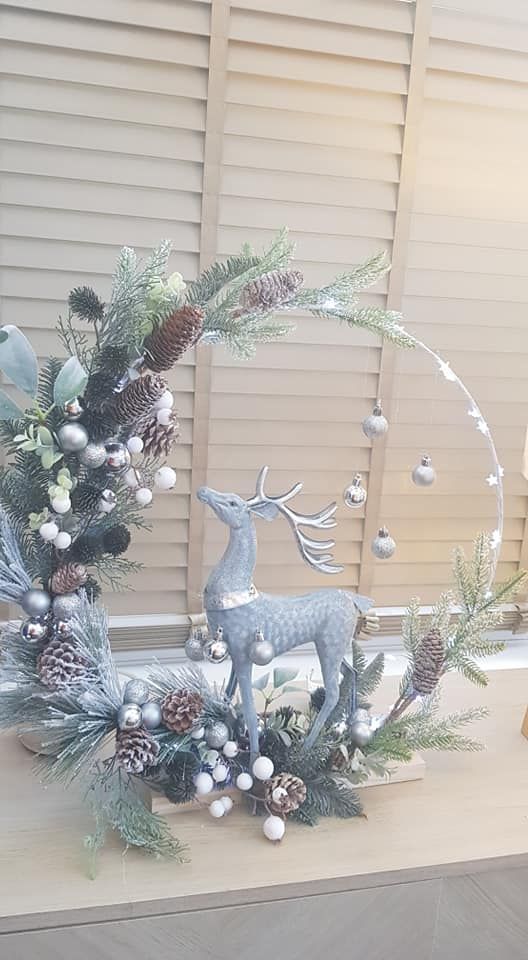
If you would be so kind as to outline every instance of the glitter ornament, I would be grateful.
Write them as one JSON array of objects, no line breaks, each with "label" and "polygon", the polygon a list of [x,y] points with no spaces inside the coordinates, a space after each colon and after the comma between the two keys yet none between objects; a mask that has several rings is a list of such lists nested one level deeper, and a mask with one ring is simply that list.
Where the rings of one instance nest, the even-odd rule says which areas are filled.
[{"label": "glitter ornament", "polygon": [[41,525],[39,529],[39,534],[43,540],[48,541],[54,541],[59,533],[59,528],[55,522],[50,521]]},{"label": "glitter ornament", "polygon": [[68,513],[71,508],[71,501],[69,497],[57,497],[51,500],[51,506],[54,512],[60,515]]},{"label": "glitter ornament", "polygon": [[203,645],[202,649],[204,659],[213,663],[220,663],[227,659],[229,655],[229,649],[227,643],[224,641],[222,628],[218,627],[214,637],[207,639]]},{"label": "glitter ornament", "polygon": [[374,731],[371,726],[369,713],[365,709],[358,708],[351,714],[348,730],[350,739],[356,747],[362,748],[368,745],[371,741],[374,735]]},{"label": "glitter ornament", "polygon": [[225,764],[221,763],[217,763],[213,769],[212,774],[214,781],[218,783],[225,782],[229,774],[229,769]]},{"label": "glitter ornament", "polygon": [[151,490],[145,487],[141,487],[137,489],[135,495],[135,499],[138,504],[143,507],[149,505],[153,499],[153,495]]},{"label": "glitter ornament", "polygon": [[232,798],[228,796],[224,796],[220,798],[220,800],[226,813],[229,813],[233,808],[234,804]]},{"label": "glitter ornament", "polygon": [[98,506],[99,512],[108,514],[113,511],[117,504],[117,498],[115,494],[112,490],[107,489],[102,492]]},{"label": "glitter ornament", "polygon": [[142,678],[133,678],[126,683],[123,694],[123,703],[133,703],[140,705],[145,704],[149,697],[149,686]]},{"label": "glitter ornament", "polygon": [[74,398],[63,406],[62,411],[65,418],[70,422],[78,421],[84,413],[84,409],[78,398]]},{"label": "glitter ornament", "polygon": [[262,755],[255,760],[252,767],[252,771],[255,777],[260,780],[267,780],[273,776],[274,770],[274,765],[270,758]]},{"label": "glitter ornament", "polygon": [[163,408],[157,412],[156,418],[159,425],[167,427],[171,423],[172,419],[172,410],[169,408]]},{"label": "glitter ornament", "polygon": [[32,618],[38,618],[43,617],[49,612],[52,602],[49,593],[43,590],[35,588],[31,588],[23,594],[20,603],[25,613]]},{"label": "glitter ornament", "polygon": [[197,796],[204,796],[213,791],[214,783],[212,776],[206,772],[199,772],[194,780]]},{"label": "glitter ornament", "polygon": [[203,647],[205,638],[202,630],[200,628],[191,630],[184,647],[186,656],[191,660],[197,662],[204,659]]},{"label": "glitter ornament", "polygon": [[373,540],[371,544],[371,550],[374,556],[380,559],[389,559],[394,553],[396,548],[396,544],[394,540],[390,535],[388,530],[385,526],[379,529],[377,536]]},{"label": "glitter ornament", "polygon": [[30,645],[36,645],[44,642],[48,639],[49,633],[49,625],[45,619],[38,617],[34,617],[25,621],[21,624],[20,633],[23,640]]},{"label": "glitter ornament", "polygon": [[280,816],[271,815],[265,819],[262,826],[263,832],[266,838],[271,841],[276,842],[280,841],[283,837],[285,832],[285,822]]},{"label": "glitter ornament", "polygon": [[436,473],[432,465],[431,459],[428,455],[424,455],[421,459],[421,462],[412,470],[412,480],[415,485],[420,486],[429,486],[433,484],[436,478]]},{"label": "glitter ornament", "polygon": [[157,488],[161,490],[168,490],[174,487],[177,478],[176,471],[167,466],[162,466],[156,472],[154,478],[154,483]]},{"label": "glitter ornament", "polygon": [[389,424],[382,412],[381,402],[379,399],[374,407],[372,414],[366,417],[362,423],[362,428],[363,432],[368,439],[375,440],[382,436],[387,432]]},{"label": "glitter ornament", "polygon": [[79,610],[81,602],[79,596],[74,593],[69,593],[54,598],[53,603],[53,614],[55,618],[66,621],[71,619],[76,615]]},{"label": "glitter ornament", "polygon": [[251,790],[253,783],[253,779],[250,774],[246,772],[241,772],[236,779],[236,787],[241,791],[245,792]]},{"label": "glitter ornament", "polygon": [[255,665],[264,666],[270,663],[273,659],[275,655],[275,651],[271,642],[265,639],[261,630],[257,630],[256,632],[254,641],[250,649],[250,659]]},{"label": "glitter ornament", "polygon": [[224,816],[226,812],[225,808],[220,799],[216,799],[208,806],[209,813],[212,817],[218,819]]},{"label": "glitter ornament", "polygon": [[233,759],[237,756],[239,751],[238,745],[235,741],[229,740],[223,745],[223,753],[225,757],[229,759]]},{"label": "glitter ornament", "polygon": [[115,474],[119,474],[124,472],[129,468],[131,461],[131,457],[129,452],[124,444],[117,441],[110,441],[105,444],[105,464],[108,471]]},{"label": "glitter ornament", "polygon": [[156,729],[161,725],[162,719],[162,714],[160,704],[155,701],[149,701],[142,704],[142,724],[145,729],[150,730]]},{"label": "glitter ornament", "polygon": [[62,450],[67,453],[78,453],[83,450],[88,445],[89,439],[88,433],[85,427],[78,423],[73,422],[67,423],[60,426],[57,432],[57,439]]},{"label": "glitter ornament", "polygon": [[65,531],[60,531],[56,536],[53,541],[55,547],[60,550],[64,550],[68,549],[71,545],[72,539],[71,535]]},{"label": "glitter ornament", "polygon": [[209,747],[221,750],[229,738],[229,730],[226,724],[222,721],[215,721],[206,731],[206,742]]},{"label": "glitter ornament", "polygon": [[353,509],[357,509],[364,505],[367,499],[367,492],[362,483],[362,477],[358,472],[354,477],[351,484],[346,488],[343,494],[343,498],[346,506]]},{"label": "glitter ornament", "polygon": [[157,412],[163,409],[171,409],[174,404],[174,398],[170,390],[166,390],[162,395],[158,401],[153,405],[153,410]]},{"label": "glitter ornament", "polygon": [[133,436],[128,439],[127,443],[127,447],[128,451],[132,454],[137,454],[142,452],[143,448],[143,440],[138,436]]},{"label": "glitter ornament", "polygon": [[133,703],[125,703],[120,706],[117,712],[117,725],[120,730],[131,730],[140,728],[142,724],[142,711],[140,705]]},{"label": "glitter ornament", "polygon": [[106,455],[106,450],[104,444],[90,442],[79,454],[79,460],[82,465],[89,469],[97,469],[105,463]]}]

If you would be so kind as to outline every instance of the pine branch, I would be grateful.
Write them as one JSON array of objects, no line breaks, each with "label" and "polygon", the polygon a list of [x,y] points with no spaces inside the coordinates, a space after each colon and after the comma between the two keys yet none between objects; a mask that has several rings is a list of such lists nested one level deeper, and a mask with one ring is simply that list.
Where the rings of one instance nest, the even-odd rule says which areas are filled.
[{"label": "pine branch", "polygon": [[246,274],[248,270],[259,266],[261,258],[250,252],[246,254],[242,253],[238,255],[228,257],[225,262],[215,262],[208,268],[193,282],[188,287],[186,297],[188,303],[195,305],[203,306],[219,294],[222,289]]},{"label": "pine branch", "polygon": [[306,805],[309,816],[311,811],[318,817],[351,818],[362,814],[362,807],[358,794],[351,789],[349,783],[343,778],[327,773],[306,781],[307,792],[306,800],[300,809],[302,811]]},{"label": "pine branch", "polygon": [[383,652],[379,652],[370,662],[366,667],[358,680],[358,690],[357,688],[358,697],[368,697],[376,690],[383,677],[385,664]]}]

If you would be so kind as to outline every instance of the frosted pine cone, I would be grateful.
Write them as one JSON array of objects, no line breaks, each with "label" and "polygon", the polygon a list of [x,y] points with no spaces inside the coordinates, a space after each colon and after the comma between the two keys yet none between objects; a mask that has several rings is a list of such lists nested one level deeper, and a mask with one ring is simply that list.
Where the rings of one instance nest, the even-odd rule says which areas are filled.
[{"label": "frosted pine cone", "polygon": [[172,414],[171,420],[167,426],[158,423],[155,417],[146,422],[145,424],[138,432],[143,442],[143,455],[155,459],[167,458],[179,437],[179,423],[175,414]]},{"label": "frosted pine cone", "polygon": [[303,282],[303,275],[299,271],[289,270],[284,271],[274,270],[251,281],[242,289],[240,297],[240,309],[237,311],[238,315],[255,310],[267,311],[286,303],[293,298]]},{"label": "frosted pine cone", "polygon": [[116,740],[116,758],[119,765],[128,773],[140,775],[147,769],[159,763],[158,756],[160,749],[159,743],[146,731],[140,728],[129,731],[123,731],[118,734]]},{"label": "frosted pine cone", "polygon": [[140,419],[150,412],[155,403],[160,399],[167,387],[165,380],[157,375],[145,374],[144,376],[132,381],[118,394],[113,402],[112,411],[117,423],[130,424]]},{"label": "frosted pine cone", "polygon": [[283,773],[273,777],[265,783],[265,797],[266,803],[271,813],[285,816],[297,810],[303,803],[306,798],[306,786],[302,779],[291,774]]},{"label": "frosted pine cone", "polygon": [[84,585],[87,579],[87,571],[83,564],[79,563],[70,562],[59,567],[52,576],[51,587],[54,594],[64,594],[74,592],[79,588]]},{"label": "frosted pine cone", "polygon": [[441,676],[445,658],[445,647],[440,633],[436,630],[431,630],[420,642],[414,658],[414,670],[412,678],[412,687],[414,692],[419,695],[428,695],[433,692]]},{"label": "frosted pine cone", "polygon": [[203,329],[203,314],[200,308],[186,305],[176,311],[145,339],[145,361],[151,370],[159,373],[170,369],[190,347],[194,346],[200,337]]},{"label": "frosted pine cone", "polygon": [[47,686],[54,689],[62,688],[79,682],[85,678],[88,668],[86,660],[80,655],[72,641],[56,639],[50,642],[38,657],[37,662],[37,668],[41,682]]},{"label": "frosted pine cone", "polygon": [[204,703],[200,694],[184,688],[168,694],[161,704],[163,721],[166,727],[176,733],[183,734],[195,724],[202,711]]}]

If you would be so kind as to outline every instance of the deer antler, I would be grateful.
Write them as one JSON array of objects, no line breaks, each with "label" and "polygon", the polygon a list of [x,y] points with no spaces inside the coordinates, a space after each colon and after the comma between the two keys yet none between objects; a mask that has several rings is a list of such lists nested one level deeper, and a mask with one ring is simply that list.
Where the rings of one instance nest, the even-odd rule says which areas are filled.
[{"label": "deer antler", "polygon": [[332,554],[320,552],[331,550],[335,545],[335,541],[331,540],[320,541],[310,538],[299,528],[304,527],[310,527],[318,529],[327,529],[336,526],[334,515],[338,506],[334,501],[316,514],[300,515],[285,504],[302,490],[303,483],[298,482],[287,492],[276,497],[266,494],[264,490],[265,481],[269,470],[269,466],[264,466],[258,475],[255,495],[247,502],[250,507],[266,503],[274,504],[290,525],[302,557],[311,567],[321,572],[331,574],[342,572],[343,566],[334,562]]}]

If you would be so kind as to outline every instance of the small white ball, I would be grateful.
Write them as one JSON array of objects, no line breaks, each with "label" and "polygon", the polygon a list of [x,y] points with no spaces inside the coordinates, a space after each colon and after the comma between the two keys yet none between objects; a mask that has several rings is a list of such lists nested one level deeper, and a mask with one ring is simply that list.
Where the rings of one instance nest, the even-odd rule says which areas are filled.
[{"label": "small white ball", "polygon": [[278,786],[272,792],[272,798],[275,803],[280,803],[288,794],[287,790],[283,787]]},{"label": "small white ball", "polygon": [[210,815],[214,818],[220,818],[225,815],[226,811],[223,804],[221,800],[217,799],[212,802],[209,806],[209,811]]},{"label": "small white ball", "polygon": [[231,759],[235,758],[239,751],[238,744],[234,741],[227,741],[223,748],[223,753],[226,758]]},{"label": "small white ball", "polygon": [[43,540],[48,541],[56,540],[55,539],[59,533],[59,529],[56,523],[50,521],[50,522],[43,523],[39,529],[39,533]]},{"label": "small white ball", "polygon": [[224,796],[220,798],[220,800],[226,813],[229,813],[233,808],[234,804],[232,798],[228,796]]},{"label": "small white ball", "polygon": [[154,481],[156,487],[161,490],[168,490],[174,487],[177,478],[176,471],[170,467],[164,466],[158,469],[155,474]]},{"label": "small white ball", "polygon": [[206,752],[204,756],[204,762],[211,766],[213,766],[218,762],[220,755],[217,750],[211,749]]},{"label": "small white ball", "polygon": [[131,467],[126,472],[123,476],[124,483],[131,489],[136,489],[139,487],[141,478],[139,472],[135,468]]},{"label": "small white ball", "polygon": [[253,784],[253,779],[249,773],[243,772],[238,775],[236,781],[236,785],[239,790],[244,791],[248,791],[252,788]]},{"label": "small white ball", "polygon": [[68,512],[71,508],[71,501],[69,497],[62,498],[56,497],[51,502],[51,506],[54,512],[58,514],[64,514]]},{"label": "small white ball", "polygon": [[213,769],[212,775],[215,782],[219,783],[223,782],[227,779],[229,771],[227,766],[222,763],[217,763]]},{"label": "small white ball", "polygon": [[137,454],[142,452],[144,444],[142,439],[138,436],[133,436],[128,439],[127,444],[128,451],[132,454]]},{"label": "small white ball", "polygon": [[277,816],[271,815],[264,820],[263,825],[263,832],[267,839],[271,841],[279,841],[283,838],[285,831],[285,823],[283,819]]},{"label": "small white ball", "polygon": [[195,778],[196,795],[203,796],[209,794],[213,790],[214,784],[212,776],[206,772],[199,772]]},{"label": "small white ball", "polygon": [[146,506],[150,504],[153,498],[153,495],[151,490],[145,487],[141,487],[136,491],[135,498],[137,503],[141,506]]},{"label": "small white ball", "polygon": [[162,426],[167,426],[171,423],[172,419],[172,412],[170,408],[164,408],[159,410],[157,414],[157,422]]},{"label": "small white ball", "polygon": [[260,780],[268,780],[273,776],[274,770],[274,765],[270,758],[263,756],[257,758],[253,764],[252,770],[255,777]]},{"label": "small white ball", "polygon": [[60,531],[54,539],[54,544],[57,549],[65,550],[69,548],[71,544],[72,540],[71,535],[65,531]]},{"label": "small white ball", "polygon": [[190,735],[192,740],[200,740],[204,738],[205,734],[205,729],[202,725],[192,730]]},{"label": "small white ball", "polygon": [[163,409],[172,409],[174,402],[174,398],[170,390],[166,390],[162,395],[158,401],[154,404],[154,410],[159,411]]}]

